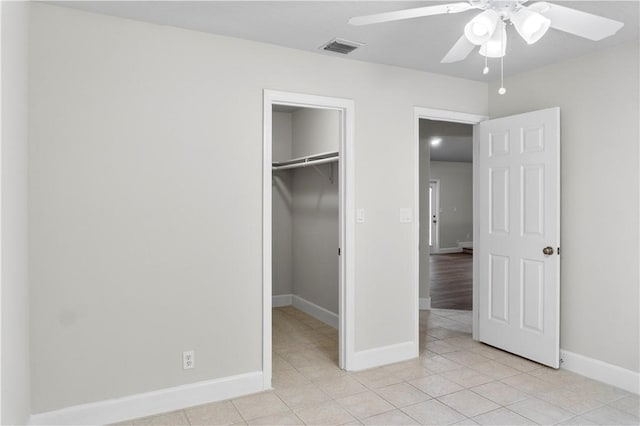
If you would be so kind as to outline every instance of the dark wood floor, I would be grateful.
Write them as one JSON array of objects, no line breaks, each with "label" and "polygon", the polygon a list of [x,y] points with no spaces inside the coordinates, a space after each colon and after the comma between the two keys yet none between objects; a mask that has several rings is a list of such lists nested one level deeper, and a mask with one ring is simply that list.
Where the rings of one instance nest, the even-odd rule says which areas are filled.
[{"label": "dark wood floor", "polygon": [[472,254],[462,253],[455,253],[453,254],[434,254],[430,255],[430,266],[431,306],[434,308],[464,310],[472,310]]}]

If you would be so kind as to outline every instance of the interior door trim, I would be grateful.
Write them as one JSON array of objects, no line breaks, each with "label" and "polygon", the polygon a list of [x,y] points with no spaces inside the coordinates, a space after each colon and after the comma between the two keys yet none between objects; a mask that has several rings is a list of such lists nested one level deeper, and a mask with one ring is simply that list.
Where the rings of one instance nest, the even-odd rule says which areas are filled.
[{"label": "interior door trim", "polygon": [[354,221],[346,219],[355,217],[354,196],[354,101],[349,99],[328,97],[265,89],[263,93],[263,226],[262,234],[263,240],[262,296],[263,300],[263,344],[262,369],[264,390],[271,389],[272,367],[272,208],[272,108],[273,104],[336,110],[340,112],[340,128],[339,195],[340,199],[339,226],[340,263],[339,290],[339,364],[342,369],[351,370],[355,361],[355,316],[354,312],[355,262],[354,258],[355,238]]},{"label": "interior door trim", "polygon": [[[419,211],[419,182],[419,147],[420,143],[419,134],[419,125],[420,119],[425,119],[439,121],[462,123],[475,125],[490,118],[485,115],[421,107],[415,106],[414,112],[414,200],[416,224],[414,235],[413,254],[415,299],[416,303],[416,317],[418,312],[420,303],[419,288],[419,245],[420,241],[419,234],[419,220],[420,216]],[[479,301],[477,287],[478,283],[477,279],[478,269],[477,258],[473,257],[473,292],[472,315],[473,320],[472,331],[472,339],[478,340],[478,305]],[[476,165],[477,147],[477,142],[474,129],[473,146],[473,192],[476,193],[476,184],[478,171]],[[476,218],[477,202],[474,196],[473,205],[473,221],[475,224]],[[477,241],[477,227],[474,226],[474,241]],[[416,338],[417,340],[419,331],[416,319]]]}]

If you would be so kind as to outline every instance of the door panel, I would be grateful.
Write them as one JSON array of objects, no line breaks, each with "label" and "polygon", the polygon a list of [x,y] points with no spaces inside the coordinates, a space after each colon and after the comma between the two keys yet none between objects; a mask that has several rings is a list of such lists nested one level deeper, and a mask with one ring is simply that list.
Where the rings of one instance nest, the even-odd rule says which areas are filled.
[{"label": "door panel", "polygon": [[509,230],[510,205],[509,200],[509,169],[504,167],[490,168],[490,191],[489,195],[491,200],[490,208],[491,224],[490,234],[502,233],[508,234]]},{"label": "door panel", "polygon": [[[559,286],[560,258],[557,252],[560,240],[559,108],[554,108],[483,122],[476,126],[476,136],[479,144],[478,165],[478,242],[477,249],[479,272],[479,319],[478,336],[481,341],[555,368],[559,367]],[[543,248],[553,247],[553,254],[543,254]]]},{"label": "door panel", "polygon": [[504,256],[492,255],[490,268],[490,298],[490,315],[491,319],[508,323],[509,320],[508,316],[509,310],[508,302],[509,298],[509,258]]},{"label": "door panel", "polygon": [[523,308],[522,317],[522,327],[538,333],[543,333],[544,313],[543,307],[544,283],[544,263],[533,260],[523,259],[521,269],[521,288],[520,292],[522,297],[521,304]]},{"label": "door panel", "polygon": [[522,195],[521,218],[521,228],[524,235],[544,237],[544,165],[528,165],[521,168]]}]

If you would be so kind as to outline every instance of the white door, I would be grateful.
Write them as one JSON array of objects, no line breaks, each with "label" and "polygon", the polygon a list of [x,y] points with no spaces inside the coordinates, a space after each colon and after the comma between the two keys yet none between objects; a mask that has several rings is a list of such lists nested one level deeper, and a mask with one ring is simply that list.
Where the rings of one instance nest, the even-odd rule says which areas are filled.
[{"label": "white door", "polygon": [[479,319],[478,336],[480,341],[555,368],[559,368],[560,221],[560,108],[547,109],[483,122],[477,125],[476,136],[479,143],[477,220],[479,243],[477,247],[479,279]]}]

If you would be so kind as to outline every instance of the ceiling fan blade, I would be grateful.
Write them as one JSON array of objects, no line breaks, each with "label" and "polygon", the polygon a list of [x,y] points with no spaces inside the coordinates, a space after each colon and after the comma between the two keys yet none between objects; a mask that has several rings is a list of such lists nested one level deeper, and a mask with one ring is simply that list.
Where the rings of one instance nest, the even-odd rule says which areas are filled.
[{"label": "ceiling fan blade", "polygon": [[375,14],[350,18],[349,24],[358,26],[413,18],[436,15],[443,14],[463,12],[472,8],[471,4],[466,2],[458,2],[460,3],[455,3],[422,7]]},{"label": "ceiling fan blade", "polygon": [[441,63],[451,63],[455,62],[460,61],[466,58],[473,50],[477,46],[473,44],[463,35],[458,40],[441,61]]},{"label": "ceiling fan blade", "polygon": [[595,41],[598,41],[615,34],[624,24],[618,21],[566,7],[546,2],[538,2],[527,7],[541,14],[551,20],[551,27],[566,32]]}]

